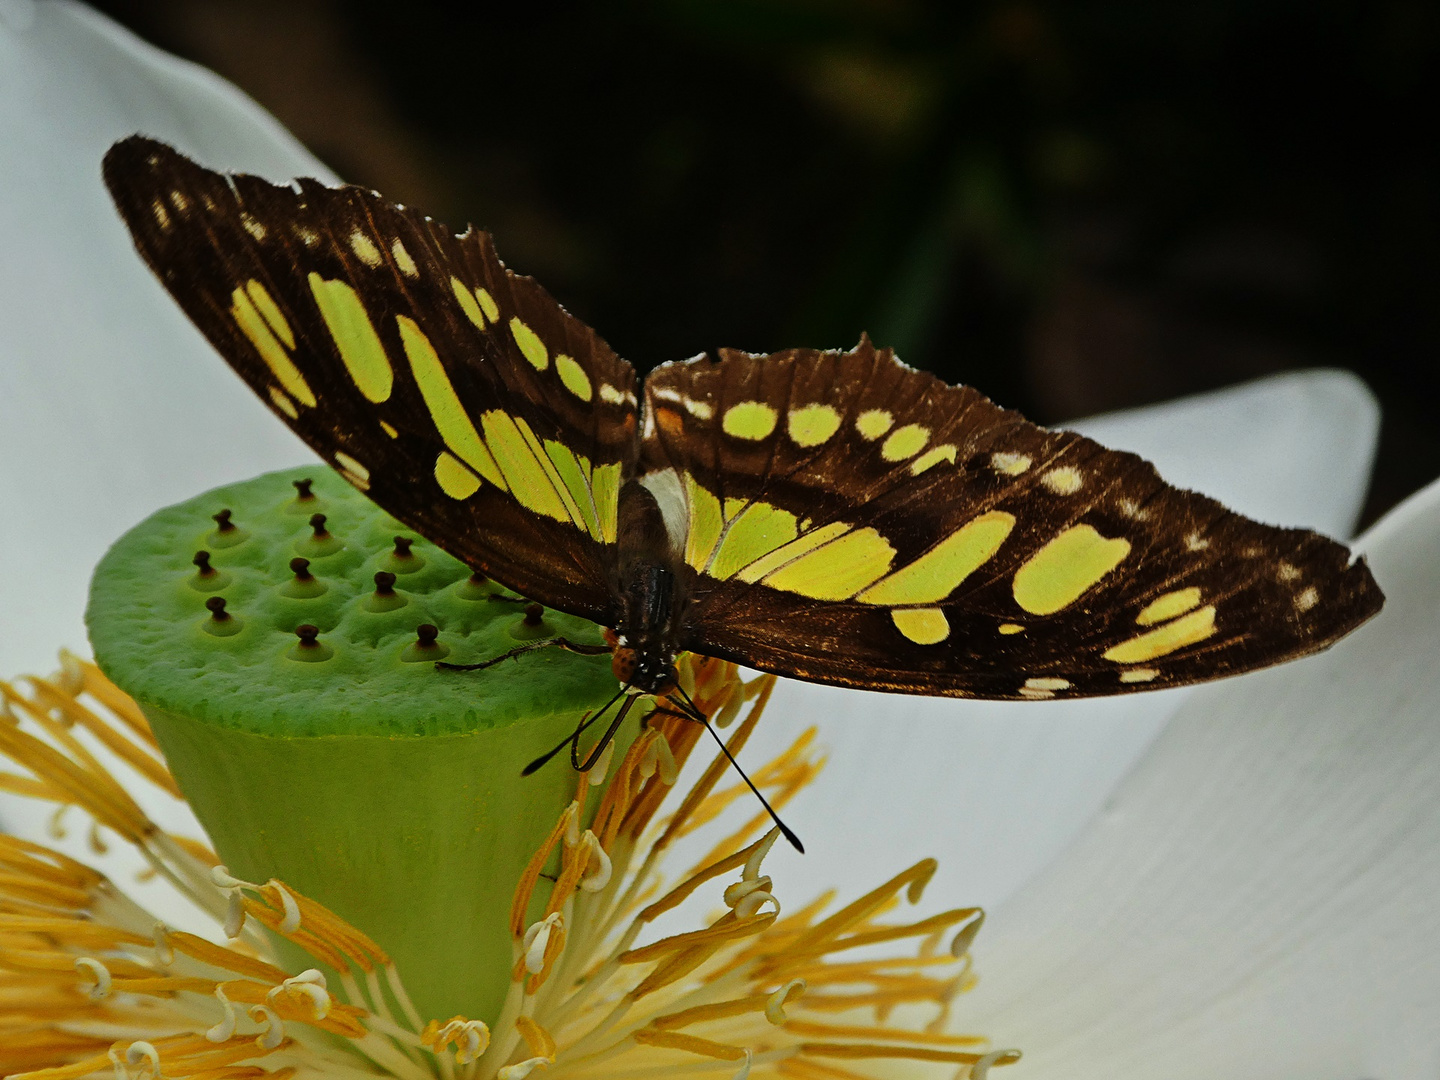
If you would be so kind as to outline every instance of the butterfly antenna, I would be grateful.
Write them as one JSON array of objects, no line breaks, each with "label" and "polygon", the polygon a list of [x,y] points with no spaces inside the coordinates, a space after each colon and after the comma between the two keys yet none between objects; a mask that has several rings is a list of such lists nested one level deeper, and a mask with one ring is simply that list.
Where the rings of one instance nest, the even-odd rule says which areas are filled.
[{"label": "butterfly antenna", "polygon": [[735,771],[739,774],[785,838],[799,853],[804,854],[805,850],[799,838],[781,819],[778,814],[757,787],[740,766],[726,744],[704,714],[693,701],[683,688],[677,686],[676,690],[681,696],[689,711],[689,715],[683,714],[684,718],[702,724],[711,735]]},{"label": "butterfly antenna", "polygon": [[[628,685],[623,687],[600,709],[584,718],[574,731],[557,745],[525,766],[521,775],[529,776],[542,767],[568,745],[576,745],[580,736],[592,725],[629,689]],[[615,728],[612,726],[611,736]]]}]

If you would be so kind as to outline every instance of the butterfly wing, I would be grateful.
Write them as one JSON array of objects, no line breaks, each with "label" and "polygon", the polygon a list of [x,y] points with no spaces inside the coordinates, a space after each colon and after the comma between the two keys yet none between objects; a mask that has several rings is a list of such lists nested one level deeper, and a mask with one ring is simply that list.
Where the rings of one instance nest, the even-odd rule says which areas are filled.
[{"label": "butterfly wing", "polygon": [[608,624],[618,615],[605,568],[613,562],[618,491],[638,452],[634,370],[531,279],[515,275],[500,263],[488,234],[474,230],[458,236],[438,223],[356,187],[330,188],[309,179],[281,187],[249,175],[226,176],[203,168],[163,144],[136,136],[116,144],[105,157],[105,180],[143,258],[227,361],[293,430],[387,511],[458,558],[544,604]]},{"label": "butterfly wing", "polygon": [[685,560],[693,601],[685,621],[686,647],[791,676],[870,689],[1002,699],[1100,695],[1183,684],[1269,665],[1323,648],[1378,611],[1383,598],[1363,562],[1352,562],[1346,548],[1310,531],[1265,527],[1206,497],[1167,486],[1146,461],[1071,433],[1043,430],[966,387],[949,386],[863,341],[850,353],[798,350],[765,357],[733,352],[660,367],[648,379],[642,467],[647,473],[674,470],[688,518]]}]

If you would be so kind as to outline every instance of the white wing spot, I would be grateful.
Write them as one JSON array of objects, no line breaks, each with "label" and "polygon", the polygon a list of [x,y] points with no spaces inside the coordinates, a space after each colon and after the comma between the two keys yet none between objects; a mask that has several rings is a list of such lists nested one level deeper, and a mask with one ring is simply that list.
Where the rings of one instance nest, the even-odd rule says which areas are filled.
[{"label": "white wing spot", "polygon": [[312,248],[319,244],[320,236],[318,232],[305,226],[300,226],[296,225],[294,229],[296,236],[308,247]]},{"label": "white wing spot", "polygon": [[157,198],[152,204],[152,209],[157,222],[163,230],[169,230],[171,223],[169,213],[162,202]]},{"label": "white wing spot", "polygon": [[1032,458],[1028,455],[1022,453],[1008,452],[996,452],[991,455],[991,467],[999,474],[1009,476],[1019,476],[1029,469],[1032,463]]},{"label": "white wing spot", "polygon": [[1290,563],[1281,561],[1278,565],[1276,575],[1279,582],[1286,583],[1294,581],[1301,577],[1301,571]]},{"label": "white wing spot", "polygon": [[343,451],[337,451],[334,456],[336,464],[340,466],[343,477],[362,491],[368,490],[370,477],[369,471],[363,464]]},{"label": "white wing spot", "polygon": [[1019,694],[1023,697],[1035,700],[1054,698],[1056,692],[1070,688],[1071,683],[1068,679],[1053,677],[1037,677],[1027,679],[1023,687],[1019,690]]},{"label": "white wing spot", "polygon": [[1058,495],[1072,495],[1079,491],[1083,485],[1083,479],[1079,470],[1069,466],[1063,466],[1048,471],[1041,477],[1041,483],[1052,492]]},{"label": "white wing spot", "polygon": [[1184,539],[1185,546],[1189,551],[1196,552],[1206,550],[1209,546],[1209,540],[1196,532],[1190,532]]},{"label": "white wing spot", "polygon": [[682,403],[688,412],[699,420],[707,421],[713,418],[714,411],[709,403],[686,397]]},{"label": "white wing spot", "polygon": [[180,190],[172,190],[170,194],[170,202],[176,211],[183,214],[189,209],[189,202],[186,196]]},{"label": "white wing spot", "polygon": [[382,259],[381,253],[371,238],[359,230],[354,230],[349,237],[351,249],[360,260],[371,268],[377,268],[381,265]]},{"label": "white wing spot", "polygon": [[1150,519],[1150,511],[1144,510],[1136,500],[1129,498],[1122,498],[1117,501],[1117,506],[1121,513],[1133,520],[1142,522]]},{"label": "white wing spot", "polygon": [[1027,678],[1025,685],[1028,689],[1055,691],[1068,689],[1072,684],[1068,679],[1054,677]]},{"label": "white wing spot", "polygon": [[1133,668],[1121,672],[1119,678],[1122,683],[1142,683],[1152,681],[1159,676],[1160,672],[1153,668]]},{"label": "white wing spot", "polygon": [[626,399],[626,395],[611,384],[606,383],[602,383],[599,389],[599,395],[602,401],[611,404],[620,404],[624,403]]},{"label": "white wing spot", "polygon": [[243,229],[248,233],[257,241],[263,241],[267,235],[267,230],[265,226],[251,215],[247,213],[241,215],[241,224]]},{"label": "white wing spot", "polygon": [[653,395],[656,399],[670,402],[678,404],[682,401],[682,396],[680,392],[671,388],[661,388],[653,391]]},{"label": "white wing spot", "polygon": [[1307,612],[1316,606],[1319,601],[1319,596],[1315,586],[1308,586],[1294,597],[1294,605],[1298,612]]}]

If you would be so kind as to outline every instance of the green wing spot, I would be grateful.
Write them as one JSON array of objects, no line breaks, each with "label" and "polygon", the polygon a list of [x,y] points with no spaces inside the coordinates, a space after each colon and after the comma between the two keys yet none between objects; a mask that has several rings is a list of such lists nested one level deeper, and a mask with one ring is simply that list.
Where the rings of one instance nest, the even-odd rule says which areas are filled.
[{"label": "green wing spot", "polygon": [[370,402],[379,403],[389,399],[393,387],[393,371],[388,357],[363,304],[355,290],[344,281],[322,279],[318,273],[310,272],[308,278],[312,293],[343,362],[354,384]]},{"label": "green wing spot", "polygon": [[742,503],[738,500],[727,500],[726,510],[733,512],[720,546],[707,573],[718,579],[728,578],[774,549],[793,541],[798,533],[797,519],[794,514],[766,503]]},{"label": "green wing spot", "polygon": [[437,430],[446,446],[488,481],[504,489],[507,485],[495,460],[480,438],[472,420],[464,408],[443,365],[428,338],[410,318],[399,314],[396,319],[405,352],[418,387]]}]

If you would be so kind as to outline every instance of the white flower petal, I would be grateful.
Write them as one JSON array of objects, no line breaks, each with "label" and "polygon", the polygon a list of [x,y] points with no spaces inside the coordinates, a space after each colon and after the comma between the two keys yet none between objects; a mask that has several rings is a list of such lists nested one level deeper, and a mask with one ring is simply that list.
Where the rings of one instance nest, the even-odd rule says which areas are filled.
[{"label": "white flower petal", "polygon": [[10,4],[0,22],[0,370],[0,563],[0,671],[51,670],[57,646],[85,649],[82,617],[90,567],[119,532],[155,509],[214,485],[305,460],[309,452],[263,408],[217,357],[138,258],[100,180],[100,161],[111,142],[139,130],[172,142],[212,166],[249,169],[273,177],[332,175],[263,110],[214,74],[152,48],[86,7],[50,0],[32,6]]},{"label": "white flower petal", "polygon": [[[220,77],[150,47],[87,7],[54,0],[29,5],[10,0],[0,10],[0,462],[0,675],[53,671],[61,645],[87,652],[82,619],[90,569],[121,531],[154,510],[211,486],[305,460],[309,453],[221,362],[141,262],[109,200],[100,176],[101,157],[112,142],[138,130],[163,138],[212,166],[247,169],[273,177],[332,175],[271,117]],[[21,835],[46,841],[49,809],[29,799],[3,798],[3,824]],[[158,794],[145,805],[165,827],[195,833],[192,817],[167,797]],[[136,893],[174,925],[192,925],[193,913],[167,903],[168,888],[160,885]],[[106,869],[128,888],[140,862],[125,846],[114,843]],[[64,818],[70,836],[57,847],[86,858],[87,823],[74,811]]]},{"label": "white flower petal", "polygon": [[1341,539],[1351,536],[1364,501],[1376,449],[1380,418],[1378,403],[1361,379],[1346,371],[1320,369],[1286,373],[1152,407],[1114,413],[1064,424],[1113,448],[1134,451],[1152,461],[1169,483],[1207,493],[1236,511],[1265,522],[1312,528]]},{"label": "white flower petal", "polygon": [[[808,724],[818,722],[833,756],[819,782],[785,816],[811,848],[803,859],[777,850],[775,875],[790,896],[802,896],[849,877],[855,864],[890,872],[931,854],[942,860],[926,898],[927,907],[969,902],[993,907],[1059,854],[1163,727],[1188,691],[1162,691],[1115,699],[1019,704],[885,696],[789,682],[778,687],[771,711],[742,762],[763,762]],[[1098,417],[1069,426],[1157,461],[1167,478],[1216,494],[1259,518],[1347,533],[1362,503],[1378,426],[1378,410],[1364,383],[1344,372],[1318,371],[1284,375],[1161,405]]]},{"label": "white flower petal", "polygon": [[975,952],[983,981],[965,1021],[1026,1052],[1027,1076],[1077,1079],[1114,1076],[1315,1078],[1433,1078],[1440,1070],[1440,668],[1440,490],[1438,481],[1388,517],[1362,542],[1388,599],[1382,615],[1324,655],[1195,693],[1065,857],[992,915]]}]

